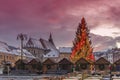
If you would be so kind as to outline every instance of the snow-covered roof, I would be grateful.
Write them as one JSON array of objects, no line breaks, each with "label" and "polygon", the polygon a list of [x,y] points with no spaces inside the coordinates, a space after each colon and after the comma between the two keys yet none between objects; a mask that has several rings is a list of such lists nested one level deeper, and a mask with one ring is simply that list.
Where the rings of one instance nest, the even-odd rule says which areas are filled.
[{"label": "snow-covered roof", "polygon": [[71,53],[72,51],[71,47],[59,47],[60,54],[61,53]]},{"label": "snow-covered roof", "polygon": [[41,42],[45,49],[49,49],[51,51],[49,52],[48,53],[43,56],[45,57],[58,57],[59,56],[59,52],[55,45],[54,45],[50,42],[43,39],[40,39]]},{"label": "snow-covered roof", "polygon": [[48,41],[43,39],[40,39],[41,42],[44,48],[52,50],[50,49],[58,49],[54,46],[56,45],[54,45]]},{"label": "snow-covered roof", "polygon": [[59,57],[59,51],[57,50],[52,50],[45,55],[42,56],[46,57]]},{"label": "snow-covered roof", "polygon": [[33,47],[42,48],[43,50],[43,47],[40,41],[36,39],[32,38],[30,38],[26,44],[27,47]]},{"label": "snow-covered roof", "polygon": [[11,50],[7,43],[3,42],[0,41],[0,52],[10,53]]},{"label": "snow-covered roof", "polygon": [[[4,53],[5,54],[19,55],[20,57],[21,53],[21,52],[19,48],[16,48],[7,44],[8,43],[2,42],[0,40],[0,52]],[[23,56],[34,58],[33,57],[33,55],[29,52],[27,50],[23,49],[23,53],[24,51]]]},{"label": "snow-covered roof", "polygon": [[[29,52],[25,49],[23,49],[23,56],[33,58],[35,57]],[[20,56],[21,54],[21,50],[19,49],[15,49],[11,51],[13,55],[14,54]]]}]

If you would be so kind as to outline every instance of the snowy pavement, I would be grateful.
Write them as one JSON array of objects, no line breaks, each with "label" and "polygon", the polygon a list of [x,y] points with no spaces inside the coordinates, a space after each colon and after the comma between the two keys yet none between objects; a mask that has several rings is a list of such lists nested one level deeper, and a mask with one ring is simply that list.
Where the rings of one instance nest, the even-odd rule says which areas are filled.
[{"label": "snowy pavement", "polygon": [[39,76],[0,76],[0,80],[38,80],[42,77]]},{"label": "snowy pavement", "polygon": [[1,74],[0,79],[1,80],[49,80],[49,78],[51,78],[60,77],[58,75],[48,74],[42,74],[42,75],[28,76],[2,76]]},{"label": "snowy pavement", "polygon": [[[0,76],[0,80],[45,80],[42,78],[50,77],[48,75],[46,76],[43,75],[39,76]],[[46,78],[46,80],[47,80],[47,79]]]}]

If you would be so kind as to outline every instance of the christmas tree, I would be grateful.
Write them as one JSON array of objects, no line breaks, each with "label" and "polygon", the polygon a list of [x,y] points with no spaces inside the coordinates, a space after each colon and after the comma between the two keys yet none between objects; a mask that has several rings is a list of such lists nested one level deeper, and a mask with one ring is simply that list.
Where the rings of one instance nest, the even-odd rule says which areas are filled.
[{"label": "christmas tree", "polygon": [[83,17],[81,21],[81,22],[78,27],[76,33],[75,40],[74,38],[73,44],[72,53],[70,57],[73,63],[74,62],[75,62],[81,58],[83,58],[89,61],[89,62],[93,62],[94,60],[93,52],[93,48],[91,46],[91,42],[89,38],[90,38],[89,35],[89,30],[86,25],[85,19]]}]

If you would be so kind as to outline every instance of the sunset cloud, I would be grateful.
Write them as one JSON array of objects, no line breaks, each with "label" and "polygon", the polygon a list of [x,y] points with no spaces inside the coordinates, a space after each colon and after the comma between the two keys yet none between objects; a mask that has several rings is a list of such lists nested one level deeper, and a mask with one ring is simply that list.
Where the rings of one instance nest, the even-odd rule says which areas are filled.
[{"label": "sunset cloud", "polygon": [[73,0],[24,0],[1,0],[0,3],[0,39],[16,46],[18,46],[18,41],[17,43],[16,38],[17,34],[22,33],[20,32],[27,34],[32,37],[32,36],[39,39],[41,37],[47,39],[49,35],[50,31],[53,35],[54,41],[58,47],[61,46],[72,46],[72,42],[75,36],[75,32],[80,21],[82,17],[85,17],[87,24],[93,35],[91,36],[93,45],[98,47],[100,48],[95,48],[95,50],[102,50],[117,46],[116,45],[116,42],[119,42],[120,30],[120,0],[114,0],[116,1],[110,0]]}]

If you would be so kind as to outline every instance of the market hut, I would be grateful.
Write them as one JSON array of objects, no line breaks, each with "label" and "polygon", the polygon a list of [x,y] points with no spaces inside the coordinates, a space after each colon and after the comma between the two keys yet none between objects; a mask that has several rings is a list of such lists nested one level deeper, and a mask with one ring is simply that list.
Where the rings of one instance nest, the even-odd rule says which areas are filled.
[{"label": "market hut", "polygon": [[81,71],[85,71],[85,70],[89,71],[90,69],[90,64],[85,58],[81,58],[77,61],[76,61],[75,65],[76,63],[76,70]]},{"label": "market hut", "polygon": [[34,72],[38,72],[42,69],[42,65],[40,61],[36,59],[32,59],[31,61],[27,63],[27,67],[29,71],[33,73]]},{"label": "market hut", "polygon": [[106,72],[110,70],[110,66],[109,68],[110,62],[105,59],[105,58],[102,57],[100,58],[97,60],[96,59],[95,66],[96,71],[99,71],[97,72],[102,71]]},{"label": "market hut", "polygon": [[28,68],[26,68],[28,61],[26,60],[22,60],[20,59],[16,61],[15,64],[15,68],[18,70],[26,70]]},{"label": "market hut", "polygon": [[66,70],[67,72],[71,72],[72,70],[73,63],[72,62],[65,58],[64,58],[58,62],[58,68],[61,70]]},{"label": "market hut", "polygon": [[55,63],[56,62],[51,59],[49,58],[47,59],[42,63],[43,67],[42,71],[43,69],[43,73],[52,72],[57,70],[57,64]]},{"label": "market hut", "polygon": [[114,70],[116,71],[120,71],[120,59],[116,61],[115,61],[113,65]]}]

